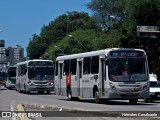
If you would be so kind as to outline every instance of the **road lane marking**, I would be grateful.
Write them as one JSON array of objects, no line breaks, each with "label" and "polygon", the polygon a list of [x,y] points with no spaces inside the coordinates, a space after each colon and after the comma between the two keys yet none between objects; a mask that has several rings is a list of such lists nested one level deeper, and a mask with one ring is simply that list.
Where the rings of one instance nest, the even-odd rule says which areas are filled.
[{"label": "road lane marking", "polygon": [[[11,111],[14,112],[14,110],[13,105],[10,105]],[[14,116],[12,116],[12,120],[16,120],[16,117]]]},{"label": "road lane marking", "polygon": [[[22,104],[18,104],[16,108],[17,108],[17,111],[25,112],[25,110]],[[20,117],[20,120],[32,120],[27,117]]]}]

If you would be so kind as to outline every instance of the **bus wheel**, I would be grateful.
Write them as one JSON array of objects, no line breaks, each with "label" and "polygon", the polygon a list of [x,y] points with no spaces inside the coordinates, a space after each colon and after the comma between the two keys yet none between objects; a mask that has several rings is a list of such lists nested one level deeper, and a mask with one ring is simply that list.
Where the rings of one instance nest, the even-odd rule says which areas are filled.
[{"label": "bus wheel", "polygon": [[101,100],[99,96],[99,91],[97,90],[95,90],[94,94],[95,102],[97,103],[101,103]]},{"label": "bus wheel", "polygon": [[146,103],[149,102],[149,98],[144,98],[144,102]]},{"label": "bus wheel", "polygon": [[22,93],[22,91],[20,87],[20,84],[18,89],[19,93]]},{"label": "bus wheel", "polygon": [[26,94],[30,94],[30,91],[27,90],[25,86],[25,92]]},{"label": "bus wheel", "polygon": [[153,103],[154,102],[153,98],[150,98],[150,103]]},{"label": "bus wheel", "polygon": [[16,91],[18,91],[17,85],[15,88]]},{"label": "bus wheel", "polygon": [[67,96],[69,101],[73,100],[72,99],[71,89],[69,87],[67,90]]},{"label": "bus wheel", "polygon": [[130,100],[129,98],[129,103],[133,105],[136,105],[138,101],[139,100],[135,98],[131,98]]},{"label": "bus wheel", "polygon": [[8,87],[9,90],[12,90],[12,87]]},{"label": "bus wheel", "polygon": [[22,90],[19,89],[19,93],[22,93]]},{"label": "bus wheel", "polygon": [[44,91],[38,91],[38,94],[44,94]]}]

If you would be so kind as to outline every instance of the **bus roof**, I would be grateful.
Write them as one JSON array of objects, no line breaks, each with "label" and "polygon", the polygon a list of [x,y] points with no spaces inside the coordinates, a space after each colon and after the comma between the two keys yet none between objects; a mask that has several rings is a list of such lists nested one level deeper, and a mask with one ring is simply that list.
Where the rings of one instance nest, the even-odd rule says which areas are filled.
[{"label": "bus roof", "polygon": [[16,66],[15,65],[13,66],[9,66],[6,71],[7,72],[11,70],[11,71],[16,70]]},{"label": "bus roof", "polygon": [[51,60],[45,60],[39,59],[35,59],[33,60],[29,60],[17,63],[17,65],[19,65],[28,64],[29,62],[38,61],[43,61],[52,62],[53,64],[53,61]]},{"label": "bus roof", "polygon": [[126,48],[108,48],[106,49],[100,50],[88,52],[82,53],[73,54],[69,55],[60,56],[56,58],[57,61],[62,60],[64,60],[70,58],[70,59],[77,58],[87,57],[91,56],[102,55],[107,55],[110,51],[123,50],[125,51],[126,50],[140,51],[144,52],[144,50],[142,49]]}]

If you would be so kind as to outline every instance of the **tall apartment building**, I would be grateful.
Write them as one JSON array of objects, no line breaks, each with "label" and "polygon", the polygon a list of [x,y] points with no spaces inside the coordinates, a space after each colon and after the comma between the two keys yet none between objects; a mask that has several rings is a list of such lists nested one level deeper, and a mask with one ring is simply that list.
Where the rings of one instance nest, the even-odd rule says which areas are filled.
[{"label": "tall apartment building", "polygon": [[6,60],[5,49],[7,48],[1,47],[0,48],[0,63],[3,64],[3,63],[6,64]]},{"label": "tall apartment building", "polygon": [[1,67],[1,66],[8,65],[13,65],[19,62],[24,61],[24,47],[23,49],[20,45],[16,45],[16,47],[0,47],[0,69]]},{"label": "tall apartment building", "polygon": [[22,48],[19,44],[18,46],[17,44],[15,48],[11,47],[6,48],[6,50],[10,51],[9,52],[8,57],[6,54],[6,59],[9,64],[12,65],[17,64],[15,63],[22,62],[24,59],[24,48]]}]

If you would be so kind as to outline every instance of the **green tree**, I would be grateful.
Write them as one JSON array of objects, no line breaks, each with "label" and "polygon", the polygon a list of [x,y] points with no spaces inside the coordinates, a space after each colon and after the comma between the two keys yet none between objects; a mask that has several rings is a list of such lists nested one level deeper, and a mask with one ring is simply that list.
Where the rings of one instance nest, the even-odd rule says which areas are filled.
[{"label": "green tree", "polygon": [[42,26],[44,27],[42,28],[40,36],[46,40],[47,44],[55,43],[56,42],[62,39],[69,33],[74,31],[78,29],[98,29],[98,28],[95,21],[87,14],[89,13],[81,12],[74,11],[72,12],[68,12],[65,14],[61,15],[54,20],[49,23],[50,24],[46,26]]},{"label": "green tree", "polygon": [[[91,2],[87,4],[87,7],[93,11],[93,15],[97,22],[102,28],[103,30],[107,30],[111,28],[113,28],[113,26],[121,21],[123,21],[126,12],[124,8],[125,4],[124,0],[92,0]],[[113,18],[114,16],[114,20]]]},{"label": "green tree", "polygon": [[[160,1],[158,0],[145,0],[141,1],[137,0],[126,0],[127,5],[126,6],[127,13],[128,17],[125,21],[124,24],[131,32],[133,36],[136,36],[136,27],[139,26],[160,26],[160,19],[157,18],[160,18],[160,7],[159,9]],[[160,39],[148,38],[133,38],[129,33],[126,38],[128,41],[127,43],[129,47],[139,48],[144,49],[147,53],[149,64],[150,72],[158,73],[157,74],[159,79],[160,77],[159,63],[160,49]]]},{"label": "green tree", "polygon": [[32,40],[30,40],[30,41],[27,48],[27,57],[28,55],[29,59],[33,59],[38,58],[41,56],[41,53],[45,52],[45,48],[46,44],[44,43],[43,42],[41,38],[39,37],[41,36],[39,36],[35,34],[34,33]]},{"label": "green tree", "polygon": [[[94,29],[97,31],[101,30],[100,29],[97,25],[96,23],[87,13],[83,12],[78,12],[74,11],[72,12],[68,12],[65,14],[61,15],[54,20],[52,21],[47,25],[45,25],[42,27],[40,35],[37,37],[38,36],[33,36],[28,46],[28,51],[27,49],[28,55],[28,57],[32,58],[32,59],[41,57],[44,53],[45,55],[46,50],[50,45],[50,44],[54,43],[54,44],[59,41],[63,39],[67,34],[74,31],[78,29],[86,30],[87,29]],[[34,44],[37,43],[42,43],[44,44],[39,46],[41,47],[35,46],[39,44]],[[31,49],[34,51],[40,50],[38,51],[40,52],[34,52],[34,56],[31,52],[32,52]],[[38,50],[33,50],[35,48]]]},{"label": "green tree", "polygon": [[[150,72],[158,73],[157,74],[159,77],[157,78],[160,78],[160,64],[159,58],[160,54],[160,39],[146,38],[140,38],[136,37],[137,31],[136,32],[137,26],[160,26],[160,1],[158,0],[106,0],[92,0],[91,2],[87,4],[88,8],[90,8],[93,12],[94,17],[97,19],[99,25],[105,30],[107,30],[106,35],[106,40],[107,46],[112,47],[120,47],[137,48],[144,49],[147,53],[149,64]],[[112,20],[111,18],[112,15]]]},{"label": "green tree", "polygon": [[[102,45],[103,44],[99,44],[103,42],[103,39],[100,38],[100,32],[95,31],[97,30],[90,29],[86,30],[80,29],[70,33],[60,41],[57,42],[57,43],[50,45],[49,49],[47,50],[49,54],[51,59],[54,60],[55,60],[55,53],[57,52],[62,53],[63,50],[64,54],[73,54],[78,53],[87,52],[99,49],[101,49]],[[105,48],[108,46],[102,46]],[[59,47],[54,47],[54,46],[58,46]]]}]

